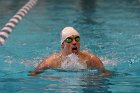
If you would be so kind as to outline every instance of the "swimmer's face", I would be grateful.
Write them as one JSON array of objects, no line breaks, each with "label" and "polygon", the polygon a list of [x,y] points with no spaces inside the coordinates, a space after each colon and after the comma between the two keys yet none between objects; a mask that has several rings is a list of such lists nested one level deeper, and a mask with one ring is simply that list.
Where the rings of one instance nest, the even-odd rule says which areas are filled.
[{"label": "swimmer's face", "polygon": [[73,35],[69,37],[65,39],[65,40],[62,45],[62,49],[67,53],[65,54],[72,54],[70,53],[78,54],[78,53],[80,49],[80,37],[75,35]]}]

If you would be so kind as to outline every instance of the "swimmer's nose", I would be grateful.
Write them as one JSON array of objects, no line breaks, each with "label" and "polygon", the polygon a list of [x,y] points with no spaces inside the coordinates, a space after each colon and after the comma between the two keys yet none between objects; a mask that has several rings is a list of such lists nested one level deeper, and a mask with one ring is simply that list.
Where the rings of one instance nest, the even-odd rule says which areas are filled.
[{"label": "swimmer's nose", "polygon": [[76,41],[74,39],[72,42],[73,45],[76,45]]}]

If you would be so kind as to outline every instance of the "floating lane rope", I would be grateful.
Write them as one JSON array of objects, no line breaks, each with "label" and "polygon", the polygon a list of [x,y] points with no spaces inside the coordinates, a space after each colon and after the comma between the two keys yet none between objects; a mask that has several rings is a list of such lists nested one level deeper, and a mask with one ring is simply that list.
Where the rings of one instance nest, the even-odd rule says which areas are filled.
[{"label": "floating lane rope", "polygon": [[9,35],[19,22],[20,21],[21,21],[24,16],[29,12],[32,7],[36,4],[38,0],[29,0],[15,15],[10,19],[0,31],[0,45],[3,45],[5,41],[8,37]]}]

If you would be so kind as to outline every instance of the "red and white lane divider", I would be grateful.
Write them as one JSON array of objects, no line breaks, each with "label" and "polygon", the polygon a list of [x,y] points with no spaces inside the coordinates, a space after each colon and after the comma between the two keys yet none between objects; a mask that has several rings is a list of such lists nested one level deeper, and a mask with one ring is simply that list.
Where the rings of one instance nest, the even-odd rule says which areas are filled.
[{"label": "red and white lane divider", "polygon": [[20,21],[21,21],[24,16],[29,12],[32,7],[36,4],[38,0],[29,0],[15,15],[10,19],[0,31],[0,45],[3,45],[5,41],[8,37],[9,35],[19,22]]}]

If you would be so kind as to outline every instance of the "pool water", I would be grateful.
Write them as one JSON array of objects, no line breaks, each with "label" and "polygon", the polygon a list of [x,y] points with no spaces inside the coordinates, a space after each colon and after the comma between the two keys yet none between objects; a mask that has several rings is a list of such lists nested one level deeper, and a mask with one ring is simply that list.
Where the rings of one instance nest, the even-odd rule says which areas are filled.
[{"label": "pool water", "polygon": [[[37,5],[29,12],[17,26],[6,41],[4,45],[0,47],[0,93],[65,93],[96,93],[100,92],[107,93],[117,93],[126,92],[135,93],[140,91],[140,52],[140,0],[39,0]],[[27,75],[29,70],[33,70],[36,65],[44,58],[48,56],[54,52],[58,52],[60,49],[60,33],[62,29],[67,26],[72,26],[76,28],[79,32],[81,36],[81,50],[85,49],[94,54],[100,57],[106,68],[114,72],[111,76],[100,78],[95,78],[96,70],[71,71],[53,70],[54,69],[47,70],[43,73],[37,76],[33,77]],[[28,0],[0,0],[0,27],[2,28],[4,25]]]}]

